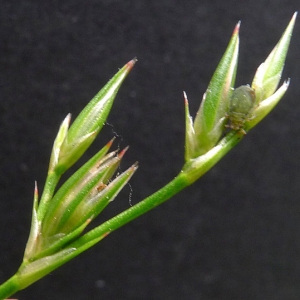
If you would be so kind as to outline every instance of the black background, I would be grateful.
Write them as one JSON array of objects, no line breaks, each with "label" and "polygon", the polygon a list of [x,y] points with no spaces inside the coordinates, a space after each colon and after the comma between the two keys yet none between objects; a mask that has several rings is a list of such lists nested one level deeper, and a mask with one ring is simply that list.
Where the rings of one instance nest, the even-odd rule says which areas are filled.
[{"label": "black background", "polygon": [[[4,281],[16,271],[21,261],[29,230],[34,180],[38,180],[40,192],[43,186],[52,144],[60,122],[69,111],[76,116],[81,109],[121,66],[136,55],[139,61],[120,90],[107,124],[89,152],[90,156],[115,134],[119,136],[116,145],[131,147],[122,164],[122,170],[138,159],[140,167],[130,184],[98,219],[98,223],[128,207],[132,188],[131,203],[136,203],[168,182],[178,173],[183,163],[184,115],[182,91],[187,91],[193,116],[215,68],[225,50],[235,24],[241,19],[239,66],[236,85],[250,83],[257,67],[276,44],[297,7],[297,0],[207,1],[144,1],[95,1],[1,1],[0,18],[0,135],[1,139],[0,164],[0,281]],[[214,168],[199,181],[168,202],[111,235],[96,246],[25,290],[15,295],[19,299],[277,299],[300,299],[300,220],[299,187],[300,131],[299,114],[300,78],[299,45],[300,25],[297,21],[282,79],[291,78],[290,88],[278,107]]]}]

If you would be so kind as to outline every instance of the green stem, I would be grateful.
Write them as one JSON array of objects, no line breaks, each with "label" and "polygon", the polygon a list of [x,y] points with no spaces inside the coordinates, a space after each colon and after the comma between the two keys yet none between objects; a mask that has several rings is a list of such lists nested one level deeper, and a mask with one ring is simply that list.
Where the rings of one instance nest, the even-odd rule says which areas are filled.
[{"label": "green stem", "polygon": [[0,286],[0,299],[5,299],[10,296],[14,294],[18,291],[20,290],[18,276],[14,275]]}]

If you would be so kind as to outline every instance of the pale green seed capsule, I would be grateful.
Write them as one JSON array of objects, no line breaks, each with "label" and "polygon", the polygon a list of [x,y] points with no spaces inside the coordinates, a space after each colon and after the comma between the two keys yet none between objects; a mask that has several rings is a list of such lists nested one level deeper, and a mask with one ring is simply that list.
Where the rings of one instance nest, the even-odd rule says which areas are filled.
[{"label": "pale green seed capsule", "polygon": [[245,122],[253,117],[253,112],[255,105],[255,91],[251,87],[247,85],[243,85],[235,89],[232,94],[230,101],[229,111],[227,116],[229,121],[226,127],[230,128],[236,131],[240,131],[241,133],[246,134],[245,130],[243,129]]}]

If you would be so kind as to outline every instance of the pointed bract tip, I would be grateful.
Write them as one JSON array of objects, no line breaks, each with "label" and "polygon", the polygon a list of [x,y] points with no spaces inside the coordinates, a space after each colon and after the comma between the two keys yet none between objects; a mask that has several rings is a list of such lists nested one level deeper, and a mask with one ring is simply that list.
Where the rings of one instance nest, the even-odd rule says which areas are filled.
[{"label": "pointed bract tip", "polygon": [[117,137],[113,137],[106,145],[106,147],[110,148],[111,147],[113,143],[116,138]]},{"label": "pointed bract tip", "polygon": [[236,25],[233,32],[233,35],[235,35],[239,33],[240,26],[241,22],[241,19]]},{"label": "pointed bract tip", "polygon": [[295,11],[289,23],[289,27],[290,26],[294,27],[296,20],[298,12],[299,11]]},{"label": "pointed bract tip", "polygon": [[137,161],[129,168],[133,171],[136,171],[138,168],[138,161]]},{"label": "pointed bract tip", "polygon": [[184,91],[183,90],[183,95],[185,103],[185,105],[188,105],[188,101],[186,92]]},{"label": "pointed bract tip", "polygon": [[288,78],[288,79],[284,81],[284,86],[285,84],[288,88],[290,83],[290,78]]},{"label": "pointed bract tip", "polygon": [[110,234],[112,232],[107,232],[103,234],[102,237],[103,238],[104,238]]},{"label": "pointed bract tip", "polygon": [[298,11],[295,11],[292,17],[292,21],[296,21],[295,20],[297,17]]},{"label": "pointed bract tip", "polygon": [[38,195],[38,190],[37,181],[35,181],[34,194],[37,198]]},{"label": "pointed bract tip", "polygon": [[120,152],[118,155],[119,158],[121,159],[125,154],[129,148],[129,146],[126,147],[121,151]]},{"label": "pointed bract tip", "polygon": [[89,225],[92,220],[93,220],[92,216],[91,218],[88,218],[85,223],[87,227],[88,223]]},{"label": "pointed bract tip", "polygon": [[66,119],[68,123],[69,126],[70,124],[72,115],[70,114],[72,113],[68,113],[68,116],[67,114]]},{"label": "pointed bract tip", "polygon": [[134,58],[127,63],[126,66],[128,70],[131,70],[137,61],[137,58],[136,57]]}]

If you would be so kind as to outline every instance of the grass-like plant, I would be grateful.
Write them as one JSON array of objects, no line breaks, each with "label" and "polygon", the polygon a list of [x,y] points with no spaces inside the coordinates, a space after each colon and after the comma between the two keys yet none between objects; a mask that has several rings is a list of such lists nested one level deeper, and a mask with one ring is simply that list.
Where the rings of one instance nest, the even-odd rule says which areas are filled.
[{"label": "grass-like plant", "polygon": [[230,150],[258,123],[272,110],[285,93],[289,84],[289,79],[278,88],[296,17],[295,13],[281,38],[267,58],[258,68],[251,85],[234,88],[239,48],[239,32],[240,22],[236,25],[228,46],[210,82],[194,121],[190,115],[187,97],[184,92],[186,127],[185,150],[185,163],[177,176],[166,185],[145,199],[95,228],[85,231],[91,222],[117,195],[128,182],[137,169],[137,162],[120,174],[114,175],[127,149],[109,152],[114,140],[112,140],[82,166],[58,189],[57,185],[61,177],[85,152],[99,133],[107,118],[118,90],[137,60],[131,60],[122,68],[113,77],[82,111],[69,128],[71,116],[69,114],[62,123],[53,146],[48,172],[42,195],[38,193],[37,184],[35,185],[31,228],[22,263],[17,273],[0,286],[0,299],[6,298],[18,291],[25,288],[94,245],[112,232],[161,204],[197,180],[209,170]]}]

